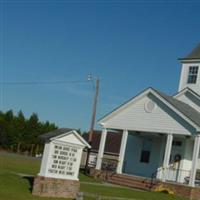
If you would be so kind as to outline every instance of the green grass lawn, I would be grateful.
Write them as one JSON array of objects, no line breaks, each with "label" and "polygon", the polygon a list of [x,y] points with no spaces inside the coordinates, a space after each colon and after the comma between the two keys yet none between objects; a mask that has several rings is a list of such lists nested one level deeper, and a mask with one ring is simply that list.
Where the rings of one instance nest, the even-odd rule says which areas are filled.
[{"label": "green grass lawn", "polygon": [[[49,199],[56,200],[61,200],[61,198],[43,198],[32,196],[30,190],[31,184],[30,186],[29,180],[19,175],[20,174],[35,175],[39,172],[40,162],[39,160],[33,159],[27,157],[9,154],[0,154],[0,199],[3,200],[51,200]],[[92,194],[96,194],[104,196],[117,197],[130,198],[138,200],[186,200],[185,198],[176,197],[174,196],[160,193],[140,191],[126,188],[120,187],[107,186],[100,181],[87,176],[81,173],[80,175],[81,187],[81,192],[86,192]],[[96,199],[91,197],[87,197],[83,199],[89,200]]]}]

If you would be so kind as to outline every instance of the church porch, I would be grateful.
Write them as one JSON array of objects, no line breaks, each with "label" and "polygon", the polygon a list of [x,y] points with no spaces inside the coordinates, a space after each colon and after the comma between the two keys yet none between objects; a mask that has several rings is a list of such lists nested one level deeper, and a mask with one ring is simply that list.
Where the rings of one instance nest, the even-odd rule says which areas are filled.
[{"label": "church porch", "polygon": [[[194,138],[192,137],[182,135],[161,133],[152,133],[137,131],[132,131],[124,130],[123,133],[118,161],[117,162],[117,166],[113,173],[117,174],[124,175],[141,178],[147,180],[152,181],[171,182],[185,184],[192,186],[200,185],[196,178],[197,164],[196,162],[196,166],[192,165],[192,160],[198,159],[196,156],[196,152],[197,151],[193,152],[193,146],[196,145],[197,146],[199,142],[199,137]],[[108,171],[111,169],[106,169],[104,164],[103,168],[104,159],[103,156],[103,149],[105,144],[107,129],[103,129],[99,152],[97,161],[96,170],[101,170],[102,168]]]},{"label": "church porch", "polygon": [[91,169],[91,175],[95,177],[97,177],[105,181],[110,183],[128,187],[151,191],[160,191],[163,189],[169,191],[174,194],[178,196],[187,197],[191,199],[195,199],[198,200],[200,195],[200,187],[192,187],[187,185],[174,182],[170,182],[166,181],[167,182],[162,182],[158,180],[152,180],[148,178],[131,175],[123,174],[117,174],[109,171],[102,171],[94,169]]}]

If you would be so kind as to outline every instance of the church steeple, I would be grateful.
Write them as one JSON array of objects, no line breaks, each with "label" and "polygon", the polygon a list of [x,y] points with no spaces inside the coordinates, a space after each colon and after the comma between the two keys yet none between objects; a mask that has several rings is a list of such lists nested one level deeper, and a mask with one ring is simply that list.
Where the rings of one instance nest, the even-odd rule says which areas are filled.
[{"label": "church steeple", "polygon": [[200,95],[200,44],[198,44],[198,46],[192,50],[192,52],[185,57],[180,59],[178,60],[180,60],[182,64],[182,68],[179,85],[179,91],[180,91],[187,87],[191,89]]}]

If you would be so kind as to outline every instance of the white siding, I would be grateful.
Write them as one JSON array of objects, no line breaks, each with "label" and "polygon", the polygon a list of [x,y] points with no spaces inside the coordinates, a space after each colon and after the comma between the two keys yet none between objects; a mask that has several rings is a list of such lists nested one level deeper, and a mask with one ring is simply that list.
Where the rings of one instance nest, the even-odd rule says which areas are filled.
[{"label": "white siding", "polygon": [[[193,90],[200,95],[200,63],[194,63],[190,62],[192,63],[183,63],[182,65],[181,78],[180,76],[179,91],[180,91],[187,87],[191,88]],[[187,82],[188,78],[189,68],[191,66],[198,66],[199,68],[198,73],[197,80],[196,84],[188,84]]]},{"label": "white siding", "polygon": [[[150,96],[146,96],[139,100],[135,102],[134,102],[127,107],[111,117],[103,122],[103,127],[113,128],[132,130],[144,131],[151,132],[174,133],[179,134],[183,134],[190,135],[192,131],[194,131],[191,126],[178,116],[175,112],[170,109],[163,103],[155,97],[152,95]],[[156,104],[156,105],[155,109],[151,112],[150,113],[145,111],[145,105],[149,100],[153,100]]]},{"label": "white siding", "polygon": [[56,141],[63,142],[67,142],[73,144],[80,145],[81,146],[85,146],[82,141],[79,141],[81,140],[74,135],[76,134],[71,133],[63,137],[56,139]]}]

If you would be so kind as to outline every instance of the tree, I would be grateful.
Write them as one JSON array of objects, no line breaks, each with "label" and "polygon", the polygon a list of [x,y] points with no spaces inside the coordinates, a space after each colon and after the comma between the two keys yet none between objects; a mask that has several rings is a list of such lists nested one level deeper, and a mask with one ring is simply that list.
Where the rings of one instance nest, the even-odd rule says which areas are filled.
[{"label": "tree", "polygon": [[26,132],[26,120],[22,111],[20,110],[17,115],[14,119],[13,121],[15,130],[14,133],[14,137],[13,137],[15,145],[16,143],[17,145],[17,152],[19,153],[21,148],[22,148],[25,143],[24,142],[24,136]]},{"label": "tree", "polygon": [[36,150],[34,151],[39,151],[43,146],[43,142],[41,141],[40,140],[38,136],[44,133],[48,132],[57,128],[54,123],[50,123],[49,121],[44,122],[40,122],[40,121],[37,114],[35,113],[32,114],[29,119],[26,119],[22,111],[20,111],[15,115],[14,115],[12,110],[10,110],[6,112],[5,113],[0,111],[0,147],[6,149],[10,149],[14,150],[14,148],[17,152],[24,151],[28,151],[33,153],[34,149]]}]

